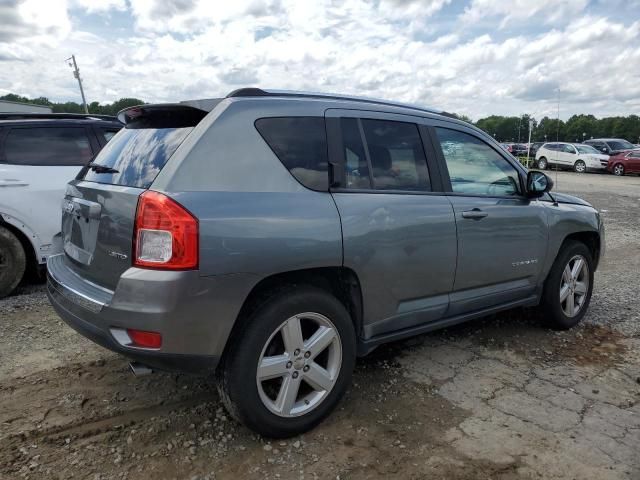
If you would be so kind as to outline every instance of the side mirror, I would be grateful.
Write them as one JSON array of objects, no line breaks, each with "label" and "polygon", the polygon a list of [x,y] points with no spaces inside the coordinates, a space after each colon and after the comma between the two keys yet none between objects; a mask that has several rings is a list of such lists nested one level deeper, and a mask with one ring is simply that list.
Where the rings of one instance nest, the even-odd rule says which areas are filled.
[{"label": "side mirror", "polygon": [[539,171],[529,171],[527,175],[527,180],[526,184],[527,194],[532,197],[539,197],[543,195],[551,190],[553,186],[553,182],[551,178],[544,173]]}]

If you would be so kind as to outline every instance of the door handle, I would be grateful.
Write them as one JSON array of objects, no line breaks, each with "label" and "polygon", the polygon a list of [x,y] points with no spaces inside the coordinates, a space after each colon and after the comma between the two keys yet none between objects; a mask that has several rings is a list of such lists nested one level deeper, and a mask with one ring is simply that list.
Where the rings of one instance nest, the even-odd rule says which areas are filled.
[{"label": "door handle", "polygon": [[476,208],[473,209],[468,211],[463,211],[462,213],[462,217],[468,219],[470,219],[479,220],[488,216],[488,213]]}]

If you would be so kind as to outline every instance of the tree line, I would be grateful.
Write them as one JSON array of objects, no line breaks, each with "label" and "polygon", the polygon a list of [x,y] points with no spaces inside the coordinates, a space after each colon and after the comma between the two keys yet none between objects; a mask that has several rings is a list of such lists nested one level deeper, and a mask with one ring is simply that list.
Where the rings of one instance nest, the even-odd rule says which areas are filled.
[{"label": "tree line", "polygon": [[[608,117],[598,119],[593,115],[580,114],[571,116],[566,122],[545,116],[540,121],[526,114],[520,116],[500,116],[494,115],[482,118],[475,122],[464,116],[456,116],[460,119],[471,122],[501,142],[516,142],[523,143],[527,142],[529,121],[533,121],[532,134],[532,141],[555,141],[580,142],[585,139],[596,138],[623,138],[634,143],[640,143],[640,117],[636,115]],[[0,96],[0,100],[4,100],[50,106],[54,113],[83,113],[82,105],[75,102],[66,102],[62,103],[52,102],[47,97],[41,97],[32,99],[13,94]],[[89,112],[95,114],[114,115],[123,108],[146,103],[142,100],[133,98],[122,98],[108,104],[101,104],[97,102],[91,102],[88,106]]]},{"label": "tree line", "polygon": [[[29,103],[51,107],[54,113],[84,113],[83,105],[75,102],[66,102],[60,103],[51,101],[45,97],[40,97],[32,99],[14,94],[8,94],[0,97],[0,100],[4,100],[16,102]],[[111,103],[103,104],[96,102],[92,102],[88,104],[89,113],[104,115],[115,115],[121,110],[128,107],[146,103],[142,100],[134,98],[122,98]]]},{"label": "tree line", "polygon": [[532,120],[532,141],[554,141],[581,142],[586,139],[595,138],[623,138],[633,143],[640,143],[640,117],[635,115],[598,118],[590,114],[573,115],[566,121],[550,118],[546,116],[539,120],[525,114],[520,117],[491,116],[478,120],[475,125],[502,142],[513,142],[526,143],[528,139],[529,120]]}]

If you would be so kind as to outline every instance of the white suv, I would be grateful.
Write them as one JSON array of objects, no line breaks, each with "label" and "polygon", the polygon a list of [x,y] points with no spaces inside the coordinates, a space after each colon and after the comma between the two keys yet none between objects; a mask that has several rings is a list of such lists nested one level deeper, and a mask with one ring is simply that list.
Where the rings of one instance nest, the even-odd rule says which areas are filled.
[{"label": "white suv", "polygon": [[536,153],[535,162],[536,167],[543,170],[552,165],[561,168],[569,168],[579,173],[583,173],[587,171],[606,171],[609,156],[601,153],[589,145],[558,142],[546,143],[540,147]]},{"label": "white suv", "polygon": [[56,252],[54,237],[60,232],[61,216],[61,204],[66,186],[77,174],[123,125],[113,117],[67,114],[0,114],[0,298],[10,294],[20,282],[27,270],[36,274],[45,266],[47,257]]}]

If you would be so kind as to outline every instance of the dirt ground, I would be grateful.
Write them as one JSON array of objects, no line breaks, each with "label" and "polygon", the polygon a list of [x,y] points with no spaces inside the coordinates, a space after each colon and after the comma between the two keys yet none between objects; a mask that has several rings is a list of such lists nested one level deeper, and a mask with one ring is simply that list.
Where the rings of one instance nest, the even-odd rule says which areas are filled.
[{"label": "dirt ground", "polygon": [[555,190],[580,195],[602,210],[607,225],[607,254],[599,269],[590,310],[580,328],[560,333],[543,329],[532,311],[518,310],[382,347],[357,364],[353,386],[335,414],[312,432],[284,442],[261,439],[230,419],[223,411],[210,379],[159,373],[137,379],[129,373],[126,360],[91,343],[65,326],[48,306],[42,285],[24,287],[16,296],[0,301],[0,479],[212,479],[231,478],[330,479],[403,478],[483,479],[640,479],[640,310],[637,303],[640,266],[640,178],[559,173]]}]

